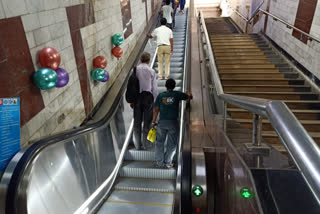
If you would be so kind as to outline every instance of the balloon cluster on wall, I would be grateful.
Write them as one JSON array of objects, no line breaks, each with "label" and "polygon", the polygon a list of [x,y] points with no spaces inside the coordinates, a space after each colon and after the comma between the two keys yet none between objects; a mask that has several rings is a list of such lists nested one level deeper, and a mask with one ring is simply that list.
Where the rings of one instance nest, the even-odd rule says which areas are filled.
[{"label": "balloon cluster on wall", "polygon": [[91,76],[94,80],[102,82],[107,82],[109,78],[109,74],[108,72],[104,70],[107,65],[107,61],[105,57],[101,56],[98,56],[93,59],[93,64],[94,68],[91,72]]},{"label": "balloon cluster on wall", "polygon": [[121,34],[117,33],[112,36],[112,43],[116,46],[112,49],[112,53],[115,57],[119,58],[123,55],[123,51],[121,47],[119,47],[123,42],[124,40]]},{"label": "balloon cluster on wall", "polygon": [[67,85],[69,81],[69,75],[67,71],[62,68],[59,67],[61,60],[60,53],[59,55],[58,51],[51,47],[45,47],[40,51],[39,56],[39,61],[40,63],[43,68],[40,69],[35,72],[33,76],[33,80],[37,87],[41,89],[42,90],[46,90],[51,89],[55,87],[59,88],[63,87]]}]

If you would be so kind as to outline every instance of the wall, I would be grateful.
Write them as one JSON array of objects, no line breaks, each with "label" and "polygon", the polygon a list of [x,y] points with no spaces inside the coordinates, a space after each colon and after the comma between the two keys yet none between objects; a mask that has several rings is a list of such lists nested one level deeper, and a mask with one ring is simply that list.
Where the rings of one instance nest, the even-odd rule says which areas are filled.
[{"label": "wall", "polygon": [[[271,17],[267,19],[266,35],[269,37],[288,53],[307,69],[312,73],[320,80],[320,44],[314,41],[308,41],[307,44],[304,43],[292,36],[292,29],[287,28],[286,26],[279,22],[274,21]],[[277,16],[291,24],[294,25],[299,4],[299,0],[265,0],[261,8],[266,9],[269,3],[270,5],[269,12]],[[320,1],[318,1],[315,12],[313,20],[311,27],[310,34],[317,37],[320,41]],[[259,17],[259,20],[253,27],[252,33],[256,33],[264,30],[265,22],[265,15]],[[232,18],[237,24],[243,28],[243,21],[239,21],[240,19],[234,14],[232,14]],[[234,2],[233,5],[237,5]],[[244,14],[242,9],[242,14]]]},{"label": "wall", "polygon": [[[292,36],[292,29],[289,29],[284,25],[279,22],[275,22],[272,18],[268,18],[266,32],[267,35],[301,64],[312,73],[320,80],[320,44],[314,41],[308,41],[307,44],[304,43]],[[298,8],[299,0],[293,0],[279,1],[271,0],[270,5],[270,13],[275,15],[290,23],[290,24],[294,24]],[[311,27],[310,34],[316,36],[320,41],[320,1],[318,1],[315,13]],[[262,22],[264,23],[265,17],[263,16],[260,20],[258,25],[254,28],[254,32],[257,32],[261,30]]]},{"label": "wall", "polygon": [[[146,26],[146,12],[144,0],[130,0],[131,8],[133,32],[124,42],[121,47],[125,53],[119,60],[111,55],[112,46],[111,37],[114,33],[123,33],[120,0],[0,0],[0,26],[5,26],[9,23],[12,29],[1,27],[0,34],[0,49],[6,50],[4,54],[0,53],[0,85],[10,89],[10,85],[18,89],[14,91],[5,91],[1,86],[0,91],[0,97],[6,97],[19,96],[22,101],[21,108],[22,116],[21,143],[22,147],[40,138],[66,130],[79,125],[107,91],[113,83],[134,47]],[[62,61],[60,66],[68,71],[70,78],[69,84],[63,88],[56,88],[49,90],[41,91],[34,86],[31,79],[33,72],[40,68],[38,57],[39,50],[47,46],[53,47],[60,53]],[[100,54],[106,57],[108,62],[106,70],[110,73],[110,80],[106,84],[94,82],[90,77],[89,73],[92,69],[92,59]],[[151,19],[151,1],[147,0],[148,6],[148,19]],[[23,56],[23,62],[19,68],[21,57],[16,56]],[[5,76],[11,72],[15,76]],[[17,76],[21,77],[21,81],[16,80]],[[7,63],[2,66],[2,62]],[[6,62],[15,62],[10,64]]]}]

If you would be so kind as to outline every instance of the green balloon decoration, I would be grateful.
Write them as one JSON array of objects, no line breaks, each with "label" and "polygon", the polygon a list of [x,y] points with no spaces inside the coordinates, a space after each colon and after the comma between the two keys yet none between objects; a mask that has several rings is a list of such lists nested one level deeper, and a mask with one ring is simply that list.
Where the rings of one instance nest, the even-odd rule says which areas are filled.
[{"label": "green balloon decoration", "polygon": [[106,71],[105,73],[104,69],[98,68],[96,68],[91,71],[91,76],[94,80],[98,81],[102,81],[105,77],[106,75]]},{"label": "green balloon decoration", "polygon": [[42,90],[46,90],[51,89],[55,87],[58,81],[58,77],[57,73],[53,70],[48,68],[42,68],[40,69],[34,73],[33,78],[33,80],[37,87],[41,89]]},{"label": "green balloon decoration", "polygon": [[114,34],[112,37],[112,43],[116,46],[120,46],[123,42],[124,40],[121,34],[117,33],[118,34]]}]

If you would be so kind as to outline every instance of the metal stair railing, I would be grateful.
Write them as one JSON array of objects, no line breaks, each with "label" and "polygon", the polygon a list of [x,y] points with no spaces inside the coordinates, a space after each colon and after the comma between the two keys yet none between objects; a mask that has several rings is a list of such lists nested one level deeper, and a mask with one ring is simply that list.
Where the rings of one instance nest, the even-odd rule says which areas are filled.
[{"label": "metal stair railing", "polygon": [[250,19],[247,18],[243,15],[237,10],[231,7],[229,3],[228,4],[229,8],[233,11],[246,22],[245,31],[246,34],[248,31],[248,25],[251,24],[252,24],[252,20],[261,13],[266,14],[264,15],[270,16],[272,17],[274,21],[278,21],[285,25],[286,25],[287,28],[295,30],[299,32],[308,38],[308,40],[313,41],[320,43],[320,39],[318,38],[317,37],[305,32],[291,24],[277,16],[272,14],[269,12],[260,8],[257,9],[251,17]]},{"label": "metal stair railing", "polygon": [[261,138],[261,131],[262,125],[260,116],[264,116],[269,119],[270,123],[293,160],[296,166],[300,171],[305,180],[320,205],[320,149],[291,111],[284,102],[250,97],[227,94],[224,93],[213,54],[209,37],[205,23],[203,14],[201,10],[200,15],[200,24],[202,28],[202,33],[205,38],[205,42],[207,49],[208,62],[212,77],[214,81],[214,85],[217,95],[224,103],[224,127],[226,132],[227,108],[227,103],[235,105],[243,109],[245,109],[253,113],[256,118],[253,123],[254,146],[260,147],[259,142]]}]

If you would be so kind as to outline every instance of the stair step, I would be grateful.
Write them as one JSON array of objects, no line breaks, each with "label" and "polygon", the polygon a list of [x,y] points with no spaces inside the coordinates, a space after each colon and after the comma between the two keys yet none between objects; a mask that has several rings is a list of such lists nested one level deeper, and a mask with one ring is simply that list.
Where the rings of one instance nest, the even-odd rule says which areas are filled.
[{"label": "stair step", "polygon": [[172,206],[174,199],[174,194],[170,193],[160,193],[137,191],[130,191],[114,190],[111,194],[107,200],[103,204],[99,210],[99,213],[127,214],[144,213],[160,214],[167,213],[172,213]]},{"label": "stair step", "polygon": [[155,159],[155,152],[153,151],[140,150],[132,149],[128,149],[126,153],[124,158],[126,159],[124,160],[129,160],[146,161],[154,161]]},{"label": "stair step", "polygon": [[[184,57],[182,56],[171,56],[170,63],[175,62],[182,62],[183,64],[184,60]],[[158,62],[158,60],[155,61]]]},{"label": "stair step", "polygon": [[241,91],[264,92],[309,92],[311,91],[311,87],[298,85],[228,85],[223,87],[225,93],[231,93],[232,91],[236,91],[243,92]]},{"label": "stair step", "polygon": [[[306,109],[320,109],[320,100],[282,100],[291,110]],[[238,107],[231,104],[227,104],[227,107],[230,108],[238,108]]]},{"label": "stair step", "polygon": [[236,72],[234,73],[220,73],[220,77],[238,78],[246,78],[250,79],[255,78],[298,78],[299,76],[299,74],[297,73],[291,72],[285,73],[286,72],[279,73],[281,72],[275,73],[266,73],[268,72],[262,73],[263,72],[259,73],[243,72]]},{"label": "stair step", "polygon": [[219,74],[236,73],[253,73],[251,74],[258,73],[271,73],[275,74],[279,73],[279,69],[277,68],[271,68],[255,69],[244,69],[234,68],[232,69],[219,69]]},{"label": "stair step", "polygon": [[114,189],[119,190],[139,191],[152,192],[167,192],[167,193],[171,192],[171,193],[175,192],[175,184],[176,184],[175,180],[165,180],[151,179],[131,178],[127,178],[123,177],[123,178],[118,179],[114,188]]},{"label": "stair step", "polygon": [[260,65],[262,64],[256,65],[241,65],[237,64],[239,65],[218,65],[218,68],[221,69],[234,69],[232,68],[239,69],[237,68],[242,69],[248,69],[253,68],[251,69],[260,68],[275,68],[275,65],[271,64],[264,64]]},{"label": "stair step", "polygon": [[[183,67],[183,62],[178,62],[172,61],[174,62],[170,62],[170,68],[179,67]],[[157,67],[158,67],[158,62],[156,62],[154,66]]]},{"label": "stair step", "polygon": [[255,59],[247,60],[249,59],[235,60],[237,59],[231,60],[221,60],[217,59],[216,62],[216,64],[221,65],[225,65],[240,64],[238,65],[243,64],[251,64],[255,65],[266,64],[271,64],[269,60],[267,59]]},{"label": "stair step", "polygon": [[236,56],[218,56],[214,58],[218,61],[221,60],[231,60],[229,61],[236,60],[268,60],[268,58],[266,56],[262,55],[254,56],[256,55],[252,56],[240,56],[234,55]]},{"label": "stair step", "polygon": [[230,41],[226,42],[216,41],[213,40],[212,42],[213,42],[214,47],[221,46],[244,46],[248,45],[251,46],[249,45],[253,46],[252,45],[256,46],[256,43],[254,41],[250,41],[238,42],[240,41],[234,42],[228,42]]},{"label": "stair step", "polygon": [[230,94],[237,95],[246,96],[260,98],[268,99],[273,100],[280,100],[284,99],[289,100],[299,100],[297,99],[306,100],[314,100],[318,98],[318,95],[311,92],[242,92],[234,91]]},{"label": "stair step", "polygon": [[[298,119],[305,120],[320,120],[320,110],[301,109],[294,109],[292,110],[291,110]],[[247,111],[247,110],[239,108],[228,108],[228,112],[231,114],[232,118],[246,119],[250,119],[253,117],[252,113]]]},{"label": "stair step", "polygon": [[241,48],[237,49],[235,48],[231,48],[229,49],[215,49],[213,50],[215,55],[217,54],[215,53],[221,53],[219,52],[228,53],[236,53],[243,52],[241,53],[257,52],[261,51],[261,49],[257,48]]},{"label": "stair step", "polygon": [[[183,69],[184,71],[183,67],[170,67],[170,74],[173,73],[183,73]],[[155,73],[158,73],[158,66],[153,69],[157,72]],[[163,68],[164,70],[164,66],[163,64]]]},{"label": "stair step", "polygon": [[176,177],[176,169],[172,168],[173,169],[161,169],[157,168],[154,166],[154,162],[150,161],[124,161],[124,162],[121,169],[120,170],[120,176],[123,177],[143,178],[162,179],[175,179]]},{"label": "stair step", "polygon": [[[299,120],[300,122],[308,132],[320,132],[320,120]],[[252,128],[252,119],[235,119],[239,122],[244,126],[249,129],[251,130]],[[270,120],[264,119],[262,121],[262,130],[265,131],[263,130],[269,131],[273,131],[273,129],[269,121]]]},{"label": "stair step", "polygon": [[[274,131],[263,131],[262,134],[263,139],[269,143],[272,144],[280,144],[282,145],[280,140],[276,132]],[[308,132],[308,133],[313,139],[317,144],[320,144],[320,133],[316,132]]]},{"label": "stair step", "polygon": [[260,48],[256,45],[239,46],[234,46],[230,45],[226,46],[217,46],[213,44],[212,45],[215,52],[218,51],[222,51],[220,50],[227,51],[230,49],[243,50],[249,50],[253,49],[255,50]]},{"label": "stair step", "polygon": [[287,106],[291,109],[320,109],[320,100],[281,100],[286,103]]},{"label": "stair step", "polygon": [[260,50],[255,50],[257,51],[247,52],[216,52],[214,53],[215,57],[230,56],[257,56],[259,55],[264,56],[264,52]]},{"label": "stair step", "polygon": [[221,78],[222,83],[224,86],[229,85],[265,85],[267,81],[268,85],[304,85],[304,80],[300,79],[293,79],[269,78],[258,78],[254,79],[240,78]]}]

